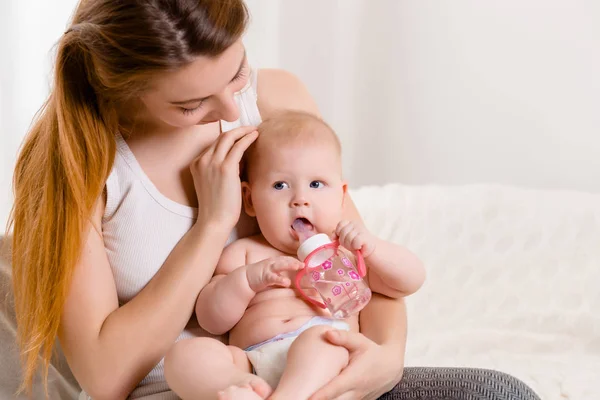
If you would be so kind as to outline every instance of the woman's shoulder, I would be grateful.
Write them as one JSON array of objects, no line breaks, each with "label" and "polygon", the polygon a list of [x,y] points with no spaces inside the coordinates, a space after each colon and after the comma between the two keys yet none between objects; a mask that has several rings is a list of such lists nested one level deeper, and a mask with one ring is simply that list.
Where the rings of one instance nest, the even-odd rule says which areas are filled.
[{"label": "woman's shoulder", "polygon": [[267,119],[274,112],[283,109],[291,109],[309,112],[319,115],[318,108],[308,89],[301,80],[295,75],[288,71],[280,69],[259,69],[257,72],[257,87],[258,107],[263,119]]}]

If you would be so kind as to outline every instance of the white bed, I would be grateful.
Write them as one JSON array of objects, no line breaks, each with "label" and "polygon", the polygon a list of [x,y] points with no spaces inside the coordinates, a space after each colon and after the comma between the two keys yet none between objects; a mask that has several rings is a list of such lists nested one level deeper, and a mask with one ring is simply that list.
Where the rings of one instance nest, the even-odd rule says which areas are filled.
[{"label": "white bed", "polygon": [[353,193],[356,203],[371,230],[386,238],[406,245],[424,260],[428,273],[427,281],[421,290],[407,300],[409,308],[409,334],[406,362],[407,366],[467,366],[493,368],[513,374],[528,384],[545,400],[583,400],[600,399],[600,385],[596,382],[600,375],[600,195],[577,192],[528,190],[510,187],[485,185],[453,187],[429,186],[423,187],[389,186],[364,188]]}]

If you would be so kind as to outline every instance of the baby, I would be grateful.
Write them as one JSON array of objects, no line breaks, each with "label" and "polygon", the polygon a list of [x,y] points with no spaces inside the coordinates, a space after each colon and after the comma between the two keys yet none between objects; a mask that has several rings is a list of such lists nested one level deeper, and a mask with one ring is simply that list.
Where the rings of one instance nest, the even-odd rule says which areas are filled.
[{"label": "baby", "polygon": [[[208,332],[220,334],[230,331],[229,344],[245,350],[256,375],[265,381],[257,385],[233,386],[219,394],[219,398],[252,399],[269,398],[306,399],[334,377],[348,364],[348,350],[331,344],[322,337],[327,329],[359,330],[358,317],[353,316],[344,320],[333,319],[327,310],[316,308],[301,298],[292,285],[295,273],[304,266],[295,256],[299,245],[299,236],[292,226],[295,220],[302,219],[304,229],[336,236],[342,246],[348,249],[361,250],[368,268],[367,280],[372,291],[395,298],[415,292],[424,282],[424,268],[418,259],[406,249],[375,237],[360,224],[341,220],[347,186],[342,178],[341,147],[338,138],[329,126],[315,116],[299,112],[285,112],[260,124],[258,138],[245,154],[244,180],[242,184],[244,208],[247,214],[257,219],[262,234],[235,241],[224,249],[213,279],[199,295],[196,307],[197,322]],[[317,297],[317,293],[307,284],[305,291]]]}]

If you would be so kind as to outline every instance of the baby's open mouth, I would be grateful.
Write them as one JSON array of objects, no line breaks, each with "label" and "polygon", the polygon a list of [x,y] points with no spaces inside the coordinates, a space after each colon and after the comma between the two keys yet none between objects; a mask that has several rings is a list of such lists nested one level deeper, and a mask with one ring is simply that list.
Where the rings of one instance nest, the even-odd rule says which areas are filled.
[{"label": "baby's open mouth", "polygon": [[310,236],[314,233],[314,227],[310,221],[306,218],[296,218],[292,224],[292,228],[300,238],[306,238]]}]

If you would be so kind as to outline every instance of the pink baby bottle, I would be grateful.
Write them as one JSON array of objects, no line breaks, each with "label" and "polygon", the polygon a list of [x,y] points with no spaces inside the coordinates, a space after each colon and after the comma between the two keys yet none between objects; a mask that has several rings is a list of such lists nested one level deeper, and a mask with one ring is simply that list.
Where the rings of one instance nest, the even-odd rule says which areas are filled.
[{"label": "pink baby bottle", "polygon": [[[299,219],[294,222],[293,227],[299,236],[300,244],[297,253],[299,260],[305,262],[305,268],[296,274],[295,286],[303,297],[312,304],[324,309],[328,309],[334,318],[344,319],[359,312],[371,300],[371,291],[363,277],[366,275],[366,268],[363,257],[360,251],[355,251],[356,266],[352,260],[351,252],[340,246],[338,241],[333,241],[325,234],[315,234],[305,226],[303,221]],[[300,285],[302,279],[307,274],[310,284],[317,290],[323,302],[313,299],[306,294]]]}]

